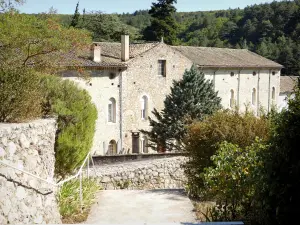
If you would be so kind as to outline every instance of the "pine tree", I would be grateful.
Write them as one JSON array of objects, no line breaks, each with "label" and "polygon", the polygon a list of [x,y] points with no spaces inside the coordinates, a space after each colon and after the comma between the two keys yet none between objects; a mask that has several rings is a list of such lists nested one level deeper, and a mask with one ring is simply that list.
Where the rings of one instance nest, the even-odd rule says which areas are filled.
[{"label": "pine tree", "polygon": [[[221,98],[219,98],[214,90],[212,82],[205,79],[204,74],[198,70],[196,66],[192,66],[190,70],[186,70],[181,80],[177,81],[173,81],[173,85],[171,88],[171,93],[167,95],[164,101],[164,109],[159,113],[155,108],[152,113],[156,119],[149,118],[151,129],[150,131],[142,130],[140,131],[149,137],[149,147],[155,148],[159,151],[165,151],[166,149],[170,150],[174,148],[178,150],[182,150],[182,142],[186,134],[186,126],[197,120],[203,120],[205,116],[210,115],[221,108]],[[173,144],[175,140],[177,144]]]},{"label": "pine tree", "polygon": [[158,41],[162,39],[160,38],[164,38],[164,40],[167,44],[176,45],[178,42],[177,36],[178,32],[178,25],[174,17],[174,14],[176,11],[174,4],[178,2],[175,0],[158,0],[158,2],[156,3],[152,3],[152,6],[148,13],[152,16],[151,25],[145,28],[144,33],[144,38],[149,41]]},{"label": "pine tree", "polygon": [[77,27],[79,23],[80,16],[79,9],[79,1],[76,6],[76,8],[73,16],[72,19],[70,26],[71,27]]}]

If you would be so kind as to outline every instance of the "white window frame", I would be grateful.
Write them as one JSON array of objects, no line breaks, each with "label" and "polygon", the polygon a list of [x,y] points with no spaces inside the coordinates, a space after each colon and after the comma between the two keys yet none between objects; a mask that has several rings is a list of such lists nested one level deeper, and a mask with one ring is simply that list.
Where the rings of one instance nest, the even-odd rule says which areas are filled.
[{"label": "white window frame", "polygon": [[110,98],[109,100],[107,112],[108,112],[107,118],[108,116],[108,122],[111,123],[116,123],[116,100],[114,98]]}]

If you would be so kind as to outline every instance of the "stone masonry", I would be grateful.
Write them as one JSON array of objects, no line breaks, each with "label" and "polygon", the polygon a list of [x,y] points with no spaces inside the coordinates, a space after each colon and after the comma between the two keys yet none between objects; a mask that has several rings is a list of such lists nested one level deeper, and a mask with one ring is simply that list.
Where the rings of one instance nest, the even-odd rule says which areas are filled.
[{"label": "stone masonry", "polygon": [[110,164],[100,166],[96,166],[95,170],[91,169],[90,174],[98,179],[100,184],[103,188],[107,190],[122,189],[145,189],[184,188],[186,181],[183,170],[180,166],[188,159],[182,155],[178,157],[166,158],[140,161]]},{"label": "stone masonry", "polygon": [[[20,171],[4,166],[6,165],[0,164],[0,224],[16,224],[20,223],[24,224],[61,223],[60,216],[56,201],[56,188],[45,182],[39,180]],[[55,161],[54,154],[54,148],[56,128],[56,121],[53,119],[45,119],[28,123],[16,124],[0,124],[0,160],[6,163],[33,174],[47,180],[52,181],[54,176],[54,165]]]}]

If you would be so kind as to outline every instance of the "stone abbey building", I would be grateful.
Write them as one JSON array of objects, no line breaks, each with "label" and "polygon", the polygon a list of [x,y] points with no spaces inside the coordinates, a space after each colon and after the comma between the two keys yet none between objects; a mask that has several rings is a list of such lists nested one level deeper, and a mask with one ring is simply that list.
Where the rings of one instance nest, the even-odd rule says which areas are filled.
[{"label": "stone abbey building", "polygon": [[[94,43],[92,47],[76,59],[77,64],[90,74],[89,82],[79,77],[76,69],[69,69],[62,72],[63,76],[76,82],[89,92],[98,110],[98,118],[96,126],[93,149],[96,155],[138,153],[147,153],[151,151],[147,147],[147,138],[140,133],[139,129],[149,129],[148,115],[151,116],[152,108],[162,109],[165,96],[170,92],[170,88],[174,79],[181,79],[184,72],[194,64],[204,73],[206,78],[212,81],[222,100],[223,108],[232,108],[237,106],[243,111],[247,104],[257,115],[261,107],[268,111],[276,104],[280,88],[280,77],[281,65],[244,49],[235,49],[200,47],[178,46],[170,46],[162,42],[141,44],[129,44],[129,36],[123,35],[120,43],[110,43],[106,42]],[[72,57],[71,53],[68,57]]]}]

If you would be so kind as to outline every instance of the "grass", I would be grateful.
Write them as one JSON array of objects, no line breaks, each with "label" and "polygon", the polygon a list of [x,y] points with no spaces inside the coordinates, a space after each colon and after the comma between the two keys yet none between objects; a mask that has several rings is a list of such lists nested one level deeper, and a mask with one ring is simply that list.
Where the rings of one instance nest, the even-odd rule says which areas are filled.
[{"label": "grass", "polygon": [[199,220],[201,222],[209,222],[207,217],[209,217],[208,212],[208,210],[212,207],[214,207],[216,203],[211,201],[204,201],[202,202],[193,200],[194,210],[198,221]]},{"label": "grass", "polygon": [[86,178],[82,180],[83,205],[83,209],[81,213],[81,210],[79,192],[79,188],[80,184],[79,180],[72,180],[66,183],[62,186],[58,195],[58,201],[59,205],[60,213],[62,217],[62,222],[69,224],[76,223],[80,223],[86,221],[88,215],[92,204],[94,200],[96,192],[101,189],[98,185],[95,180]]}]

